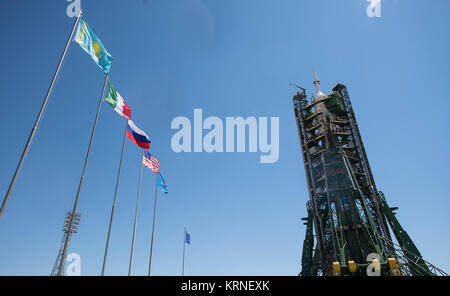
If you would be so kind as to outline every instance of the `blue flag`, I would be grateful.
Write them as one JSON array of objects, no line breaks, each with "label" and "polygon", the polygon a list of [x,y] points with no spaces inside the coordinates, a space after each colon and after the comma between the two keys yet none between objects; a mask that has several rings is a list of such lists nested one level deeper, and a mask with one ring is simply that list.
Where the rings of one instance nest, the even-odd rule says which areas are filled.
[{"label": "blue flag", "polygon": [[112,60],[112,56],[108,53],[98,38],[93,32],[85,21],[81,18],[77,28],[76,35],[74,41],[78,43],[83,49],[86,53],[87,52],[96,63],[104,72],[106,74],[108,74],[110,70]]},{"label": "blue flag", "polygon": [[161,174],[160,172],[158,175],[158,186],[160,190],[166,194],[168,194],[168,188],[166,183],[162,175]]},{"label": "blue flag", "polygon": [[190,244],[190,234],[186,232],[185,237],[185,242],[188,244]]}]

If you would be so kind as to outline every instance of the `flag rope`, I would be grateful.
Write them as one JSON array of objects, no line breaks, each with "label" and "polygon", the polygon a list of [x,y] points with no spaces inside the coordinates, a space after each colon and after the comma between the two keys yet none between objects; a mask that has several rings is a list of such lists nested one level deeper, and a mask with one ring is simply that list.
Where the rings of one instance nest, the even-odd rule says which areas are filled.
[{"label": "flag rope", "polygon": [[[75,217],[80,194],[84,179],[86,169],[90,154],[94,138],[95,133],[102,104],[106,86],[108,81],[109,77],[110,76],[106,75],[101,96],[99,102],[97,110],[96,117],[94,122],[89,144],[85,159],[81,177],[76,196],[73,209],[69,227],[68,233],[71,233]],[[66,254],[70,236],[67,236],[65,241],[61,260],[59,268],[58,275],[61,276],[64,274],[64,267]]]},{"label": "flag rope", "polygon": [[121,154],[118,171],[116,182],[114,195],[109,225],[105,250],[102,269],[101,275],[104,276],[105,269],[109,246],[110,238],[111,231],[114,214],[115,208],[116,199],[121,171],[124,152],[125,143],[126,139],[126,133],[128,125],[127,121],[125,121],[125,128],[122,146]]},{"label": "flag rope", "polygon": [[186,238],[186,226],[184,229],[183,245],[183,253],[182,268],[182,276],[184,276],[184,268],[185,258],[185,254]]},{"label": "flag rope", "polygon": [[135,236],[136,230],[136,224],[138,215],[139,201],[140,192],[141,186],[142,173],[142,169],[143,165],[142,158],[144,154],[144,149],[142,149],[142,156],[140,160],[140,172],[139,176],[138,189],[136,206],[134,223],[132,239],[129,267],[128,276],[132,275],[131,274],[133,257],[134,253]]},{"label": "flag rope", "polygon": [[153,246],[154,238],[155,221],[156,213],[157,200],[158,186],[158,176],[159,172],[154,174],[156,175],[155,193],[154,210],[153,219],[153,223],[151,241],[150,252],[149,267],[148,276],[152,275],[151,274],[152,255]]}]

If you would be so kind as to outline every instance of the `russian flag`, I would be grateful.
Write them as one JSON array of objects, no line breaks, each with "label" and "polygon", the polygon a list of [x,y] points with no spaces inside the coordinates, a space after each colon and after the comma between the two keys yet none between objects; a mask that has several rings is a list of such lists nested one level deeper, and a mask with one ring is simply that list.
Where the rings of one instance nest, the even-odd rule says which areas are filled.
[{"label": "russian flag", "polygon": [[128,120],[128,127],[126,132],[126,136],[137,145],[142,148],[144,149],[148,149],[150,148],[150,144],[151,142],[146,134],[135,125],[131,120]]}]

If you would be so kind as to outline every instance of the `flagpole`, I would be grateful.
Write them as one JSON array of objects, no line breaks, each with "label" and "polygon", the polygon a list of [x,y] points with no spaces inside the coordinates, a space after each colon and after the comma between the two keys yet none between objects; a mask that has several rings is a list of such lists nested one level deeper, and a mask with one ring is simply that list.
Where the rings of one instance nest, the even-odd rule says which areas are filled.
[{"label": "flagpole", "polygon": [[154,174],[156,175],[155,194],[154,208],[153,223],[151,240],[150,255],[149,263],[149,267],[148,276],[152,275],[151,274],[152,253],[154,238],[155,221],[156,213],[157,200],[158,186],[158,175],[159,173]]},{"label": "flagpole", "polygon": [[133,261],[134,247],[135,241],[136,225],[138,213],[139,203],[140,190],[141,186],[142,168],[143,166],[142,159],[144,155],[144,149],[142,149],[142,154],[141,158],[140,171],[138,186],[137,200],[136,207],[133,232],[132,239],[132,241],[129,266],[128,276],[132,275],[131,274],[132,262]]},{"label": "flagpole", "polygon": [[60,59],[51,83],[47,92],[39,113],[34,125],[31,131],[26,144],[19,161],[12,179],[9,186],[6,194],[0,208],[0,221],[5,211],[7,202],[8,202],[14,186],[22,166],[25,158],[28,152],[40,121],[46,108],[49,98],[56,80],[59,74],[62,64],[64,60],[74,33],[80,18],[82,14],[82,10],[80,9],[66,44],[62,55]]},{"label": "flagpole", "polygon": [[128,125],[128,122],[126,121],[124,134],[120,159],[118,172],[116,182],[114,195],[111,213],[109,225],[108,230],[107,240],[105,250],[101,275],[104,276],[105,269],[109,246],[112,223],[114,215],[115,206],[117,193],[121,170],[123,157],[126,138],[126,133]]},{"label": "flagpole", "polygon": [[[99,102],[95,119],[92,130],[89,144],[85,159],[85,160],[78,188],[75,200],[68,232],[71,233],[75,217],[77,207],[81,190],[83,183],[86,169],[90,154],[93,142],[98,120],[101,108],[106,87],[110,75],[106,75],[102,91]],[[67,236],[64,245],[61,262],[60,262],[58,274],[60,276],[64,274],[64,268],[65,260],[69,239],[70,236]]]},{"label": "flagpole", "polygon": [[183,254],[182,269],[182,276],[184,276],[184,268],[185,258],[185,254],[186,238],[186,226],[184,229],[183,249]]}]

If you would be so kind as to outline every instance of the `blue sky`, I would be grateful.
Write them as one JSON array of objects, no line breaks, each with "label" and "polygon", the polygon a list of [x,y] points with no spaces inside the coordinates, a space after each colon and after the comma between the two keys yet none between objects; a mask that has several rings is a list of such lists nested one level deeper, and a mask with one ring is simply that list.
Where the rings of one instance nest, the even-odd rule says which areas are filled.
[{"label": "blue sky", "polygon": [[[110,79],[132,109],[135,123],[149,134],[152,141],[152,153],[157,156],[169,187],[169,195],[159,199],[152,273],[156,275],[181,275],[183,228],[187,227],[192,243],[186,247],[186,275],[296,275],[300,270],[301,250],[305,229],[300,220],[306,213],[307,190],[293,110],[292,97],[296,91],[289,83],[297,83],[312,92],[312,67],[317,68],[323,91],[329,91],[338,81],[347,85],[378,188],[385,193],[390,205],[399,207],[397,216],[426,259],[450,272],[449,192],[449,131],[447,89],[450,65],[449,18],[450,1],[382,0],[382,18],[367,18],[365,0],[291,0],[273,1],[251,0],[173,0],[93,1],[83,0],[82,4],[86,20],[114,58]],[[76,43],[71,45],[42,122],[0,225],[0,275],[49,275],[55,260],[62,236],[64,213],[72,208],[104,75]],[[1,3],[0,20],[0,87],[4,112],[0,122],[3,138],[0,148],[0,189],[6,190],[37,114],[74,20],[66,16],[67,1],[8,0]],[[69,251],[80,254],[82,275],[100,275],[109,217],[125,121],[105,103],[102,109],[78,209],[82,214],[80,232],[73,237]],[[174,153],[170,145],[172,134],[170,123],[177,116],[193,117],[193,108],[203,108],[203,117],[212,116],[278,116],[280,120],[280,158],[275,164],[260,164],[259,153]],[[127,141],[106,275],[127,275],[141,152],[136,145]],[[133,275],[147,275],[155,180],[152,172],[144,168]]]}]

